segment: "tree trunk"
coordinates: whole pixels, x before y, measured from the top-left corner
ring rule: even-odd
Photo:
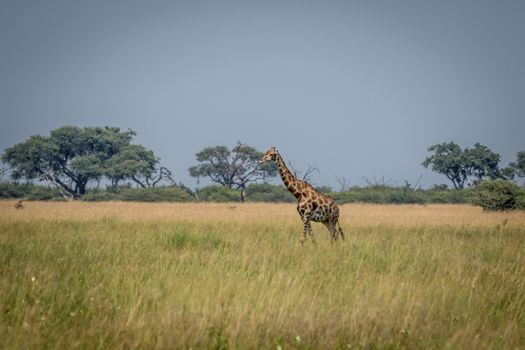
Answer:
[[[86,192],[87,181],[82,181],[79,185],[79,189],[78,193],[80,196],[85,194]]]
[[[454,189],[458,190],[460,188],[459,185],[459,179],[458,181],[457,177],[454,177],[448,174],[445,174],[448,179],[453,183]]]
[[[66,200],[71,200],[76,199],[76,194],[70,187],[65,184],[59,179],[52,174],[51,173],[47,173],[42,175],[42,179],[43,179],[49,182],[55,186]]]
[[[131,177],[131,178],[136,184],[142,188],[146,188],[147,187],[144,183],[134,176]]]
[[[240,202],[243,203],[245,202],[245,189],[246,188],[242,187],[239,189],[241,190],[240,193]]]

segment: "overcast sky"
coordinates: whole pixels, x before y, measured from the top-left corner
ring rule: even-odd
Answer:
[[[400,186],[405,179],[414,184],[421,174],[424,187],[448,181],[421,166],[430,144],[452,140],[464,147],[480,142],[501,155],[503,166],[515,159],[516,152],[525,148],[525,0],[376,1],[138,1],[0,0],[0,150],[38,134],[48,135],[51,130],[64,125],[89,126],[116,126],[138,132],[135,141],[155,151],[163,164],[175,172],[176,179],[192,187],[197,183],[186,170],[195,163],[195,153],[205,147],[219,144],[232,146],[239,140],[264,151],[270,146],[277,146],[285,159],[299,169],[315,164],[320,170],[312,182],[337,187],[336,177],[344,177],[353,185],[365,185],[363,178],[383,177]]]

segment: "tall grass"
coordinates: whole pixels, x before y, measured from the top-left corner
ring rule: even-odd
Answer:
[[[314,225],[318,244],[299,245],[301,226],[294,205],[243,204],[47,203],[28,202],[23,210],[14,209],[11,202],[0,202],[0,347],[10,349],[44,348],[63,349],[85,348],[140,349],[207,348],[287,349],[292,348],[523,348],[525,344],[525,217],[523,212],[487,213],[471,206],[396,206],[346,205],[342,207],[342,225],[348,239],[343,243],[331,246],[325,227]]]

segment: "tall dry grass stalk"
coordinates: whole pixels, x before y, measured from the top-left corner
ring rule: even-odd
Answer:
[[[232,348],[479,348],[521,348],[525,346],[525,216],[524,212],[486,213],[474,207],[445,205],[421,206],[346,205],[342,207],[342,225],[348,239],[343,243],[331,246],[325,227],[314,225],[318,244],[299,245],[301,225],[294,206],[281,204],[236,204],[48,203],[27,202],[24,210],[15,210],[10,201],[0,204],[0,348],[109,348],[113,349]]]

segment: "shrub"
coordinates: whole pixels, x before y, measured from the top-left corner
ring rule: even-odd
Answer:
[[[339,204],[354,203],[359,201],[359,197],[357,193],[352,189],[351,191],[339,192],[330,193],[329,195]]]
[[[340,204],[356,202],[387,204],[422,204],[426,202],[424,192],[405,187],[394,187],[379,185],[381,186],[359,187],[352,187],[349,191],[337,193],[331,193],[330,196]]]
[[[517,198],[516,199],[516,208],[519,209],[525,209],[525,189],[522,189],[518,194]]]
[[[64,200],[60,193],[57,189],[45,186],[37,185],[30,183],[0,183],[0,198],[4,199],[17,198],[24,198],[30,200]]]
[[[135,188],[125,187],[121,188],[115,187],[111,187],[104,191],[96,189],[88,190],[90,191],[80,198],[85,201],[101,201],[116,200],[127,201],[150,202],[187,202],[195,200],[185,189],[177,187],[166,187],[144,188]]]
[[[389,191],[387,191],[386,201],[389,203],[398,204],[421,204],[425,203],[425,199],[422,191],[420,191],[405,187],[400,188],[393,188]]]
[[[518,208],[518,198],[520,194],[518,186],[511,181],[500,179],[495,180],[486,180],[482,181],[476,186],[473,198],[472,199],[473,204],[481,206],[484,210],[510,210]]]
[[[95,189],[93,190],[88,190],[88,192],[80,198],[84,201],[88,201],[92,202],[101,201],[120,200],[120,198],[117,192],[113,191],[103,191]]]
[[[55,188],[51,188],[43,186],[32,186],[31,190],[29,192],[26,197],[29,200],[65,200],[58,190]]]
[[[157,188],[126,188],[122,190],[118,193],[119,198],[124,201],[158,202],[189,202],[195,199],[190,195],[183,189],[178,187],[159,187]]]
[[[431,189],[424,192],[426,202],[428,203],[447,204],[445,203],[456,204],[460,204],[467,203],[471,202],[472,190],[468,189],[452,189],[454,190],[435,187]]]
[[[22,198],[26,196],[28,191],[22,185],[10,183],[0,183],[0,198],[4,199],[15,198]]]
[[[247,188],[246,193],[246,197],[247,201],[254,202],[294,202],[295,198],[284,186],[280,185],[274,185],[265,183],[263,184],[250,184]]]
[[[224,186],[218,185],[211,185],[202,188],[197,191],[198,198],[202,201],[215,202],[238,202],[240,199],[240,191],[228,188]]]

